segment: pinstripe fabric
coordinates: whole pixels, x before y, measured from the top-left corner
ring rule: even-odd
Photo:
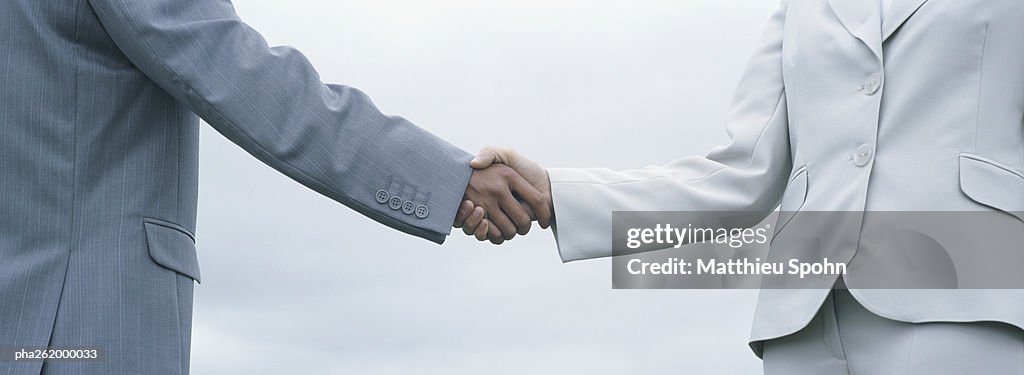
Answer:
[[[198,155],[198,115],[257,158],[311,188],[388,226],[440,243],[448,233],[471,172],[467,162],[471,156],[400,118],[381,115],[366,95],[350,87],[324,84],[304,56],[290,48],[269,48],[259,34],[238,19],[228,0],[9,0],[0,3],[0,165],[0,339],[0,345],[99,346],[103,351],[103,362],[0,363],[0,374],[182,374],[188,372],[193,280],[200,280],[195,244]],[[423,219],[378,203],[373,195],[391,179],[415,186],[430,214]]]

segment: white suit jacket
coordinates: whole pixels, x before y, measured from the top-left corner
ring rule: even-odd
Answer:
[[[761,44],[750,61],[737,90],[726,124],[732,141],[703,156],[686,157],[664,165],[624,171],[601,169],[550,169],[557,224],[556,239],[563,262],[611,255],[612,211],[762,211],[766,215],[782,203],[781,210],[846,211],[966,211],[1001,210],[1016,228],[1024,229],[1024,187],[1022,135],[1024,105],[1024,2],[1016,0],[895,0],[882,23],[877,0],[787,0],[770,19]],[[844,277],[856,298],[875,314],[902,321],[1001,321],[1024,328],[1024,293],[1020,290],[919,290],[857,289],[857,273]],[[765,289],[760,292],[750,346],[760,355],[760,342],[798,331],[810,321],[829,291],[829,283],[815,289]]]

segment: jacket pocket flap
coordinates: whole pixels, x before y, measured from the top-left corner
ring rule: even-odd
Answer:
[[[805,166],[798,169],[787,185],[787,190],[780,204],[780,210],[784,210],[792,212],[799,211],[803,205],[806,198],[808,183],[807,179],[808,179],[806,166]]]
[[[1024,222],[1024,176],[1020,172],[994,161],[972,154],[963,153],[959,155],[960,173],[960,187],[963,193],[973,200],[986,206],[1011,214]]]
[[[779,207],[779,216],[776,221],[776,229],[775,234],[778,234],[793,218],[802,207],[806,199],[808,184],[808,179],[806,166],[803,166],[791,177]]]
[[[201,282],[200,272],[194,238],[186,229],[170,222],[149,218],[144,218],[144,223],[149,254],[153,261],[162,266],[171,270],[190,277],[198,282]]]

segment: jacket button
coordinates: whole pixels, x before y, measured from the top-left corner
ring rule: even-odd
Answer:
[[[381,204],[387,203],[390,195],[386,190],[382,189],[376,192],[375,197],[376,201]]]
[[[403,203],[402,199],[396,196],[397,197],[392,197],[389,202],[389,207],[394,210],[399,210],[401,207]]]
[[[405,214],[409,215],[413,214],[415,209],[415,205],[413,202],[409,201],[405,201],[402,206],[402,210]]]
[[[861,87],[865,94],[870,96],[876,94],[879,90],[881,86],[882,80],[882,76],[876,73],[871,75],[868,79]]]
[[[428,217],[429,213],[429,209],[424,205],[419,205],[415,210],[415,216],[420,219],[424,219]]]
[[[865,144],[858,147],[855,152],[853,159],[854,164],[859,167],[863,167],[867,165],[873,157],[873,150],[871,146]]]

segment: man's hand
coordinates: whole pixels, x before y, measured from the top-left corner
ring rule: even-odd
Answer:
[[[542,228],[547,228],[554,222],[554,212],[551,197],[550,181],[546,170],[536,163],[520,155],[511,149],[488,147],[483,149],[471,163],[471,166],[479,171],[484,171],[503,166],[508,166],[529,183],[540,195],[541,199],[528,199],[520,194],[520,198],[524,198],[529,205],[523,208],[531,210],[530,218],[536,219]],[[482,216],[478,211],[481,205],[469,198],[459,210],[456,219],[457,226],[461,226],[466,234],[475,235],[477,239],[483,241],[482,234],[486,236],[492,243],[499,244],[512,237],[503,235],[508,233],[505,228],[494,225],[490,219],[490,215]]]
[[[466,234],[473,235],[479,240],[489,239],[493,243],[498,244],[511,239],[517,234],[526,234],[530,229],[534,216],[534,207],[548,207],[550,203],[549,194],[544,194],[509,166],[497,164],[490,167],[475,170],[472,175],[464,197],[465,201],[458,211],[453,227],[462,227]]]

